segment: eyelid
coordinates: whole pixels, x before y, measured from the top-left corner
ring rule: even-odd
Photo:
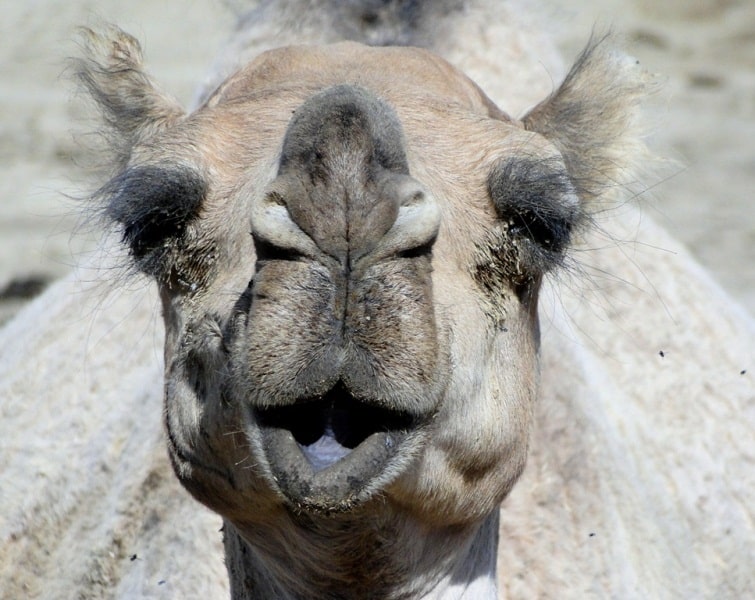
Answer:
[[[127,245],[138,269],[153,276],[165,270],[166,247],[181,240],[191,223],[199,218],[208,192],[208,184],[197,170],[187,166],[132,166],[114,178],[98,192],[107,200],[106,213],[108,218],[122,226],[122,241]]]
[[[520,157],[503,160],[494,166],[488,178],[488,190],[500,219],[508,225],[510,235],[528,239],[545,252],[560,253],[569,245],[572,230],[582,220],[582,211],[575,189],[561,160],[556,158],[537,159]]]

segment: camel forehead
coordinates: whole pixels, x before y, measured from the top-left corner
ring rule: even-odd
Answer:
[[[408,47],[373,47],[353,42],[343,42],[335,44],[318,46],[291,46],[266,51],[223,83],[207,103],[211,106],[235,102],[292,88],[301,91],[311,91],[339,84],[352,84],[371,89],[380,95],[390,96],[420,92],[424,95],[431,95],[448,102],[460,104],[473,111],[488,115],[496,110],[492,103],[473,81],[443,59],[423,49]]]

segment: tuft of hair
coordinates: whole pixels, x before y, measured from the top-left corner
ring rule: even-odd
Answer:
[[[109,142],[117,166],[124,166],[130,157],[132,146],[185,115],[185,111],[177,101],[159,90],[144,69],[142,51],[138,42],[134,37],[114,26],[109,26],[98,32],[85,27],[81,31],[83,57],[74,60],[75,75],[83,87],[94,100],[100,111],[109,137]]]
[[[595,204],[613,190],[625,190],[633,180],[637,168],[648,155],[639,130],[639,109],[641,100],[647,96],[651,81],[650,76],[639,66],[639,62],[617,50],[611,42],[613,37],[610,33],[597,37],[593,35],[560,86],[547,98],[525,115],[523,122],[526,129],[540,133],[552,142],[562,154],[571,179],[586,210],[596,210]]]

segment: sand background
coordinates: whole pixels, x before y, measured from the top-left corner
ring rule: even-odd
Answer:
[[[167,91],[189,104],[196,83],[203,77],[234,23],[234,14],[219,1],[85,0],[39,0],[20,2],[3,1],[4,17],[0,26],[0,324],[49,281],[65,274],[92,249],[98,235],[82,222],[79,198],[95,184],[86,132],[91,129],[91,107],[78,95],[66,72],[66,58],[77,55],[76,27],[109,21],[116,23],[142,40],[149,70]],[[649,182],[650,190],[638,199],[645,212],[681,239],[727,290],[750,311],[755,313],[755,3],[751,0],[623,0],[592,0],[576,4],[553,0],[547,3],[548,26],[558,33],[565,56],[574,56],[589,36],[595,22],[625,35],[627,48],[652,71],[661,74],[663,89],[648,102],[649,142],[656,153],[674,160]]]

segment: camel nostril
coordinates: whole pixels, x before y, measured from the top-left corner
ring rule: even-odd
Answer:
[[[432,239],[425,243],[397,252],[396,257],[410,259],[424,257],[432,257],[432,249],[435,242],[435,236]]]
[[[300,251],[294,248],[276,246],[257,237],[253,237],[256,257],[258,264],[275,260],[282,261],[294,261],[306,258]]]

